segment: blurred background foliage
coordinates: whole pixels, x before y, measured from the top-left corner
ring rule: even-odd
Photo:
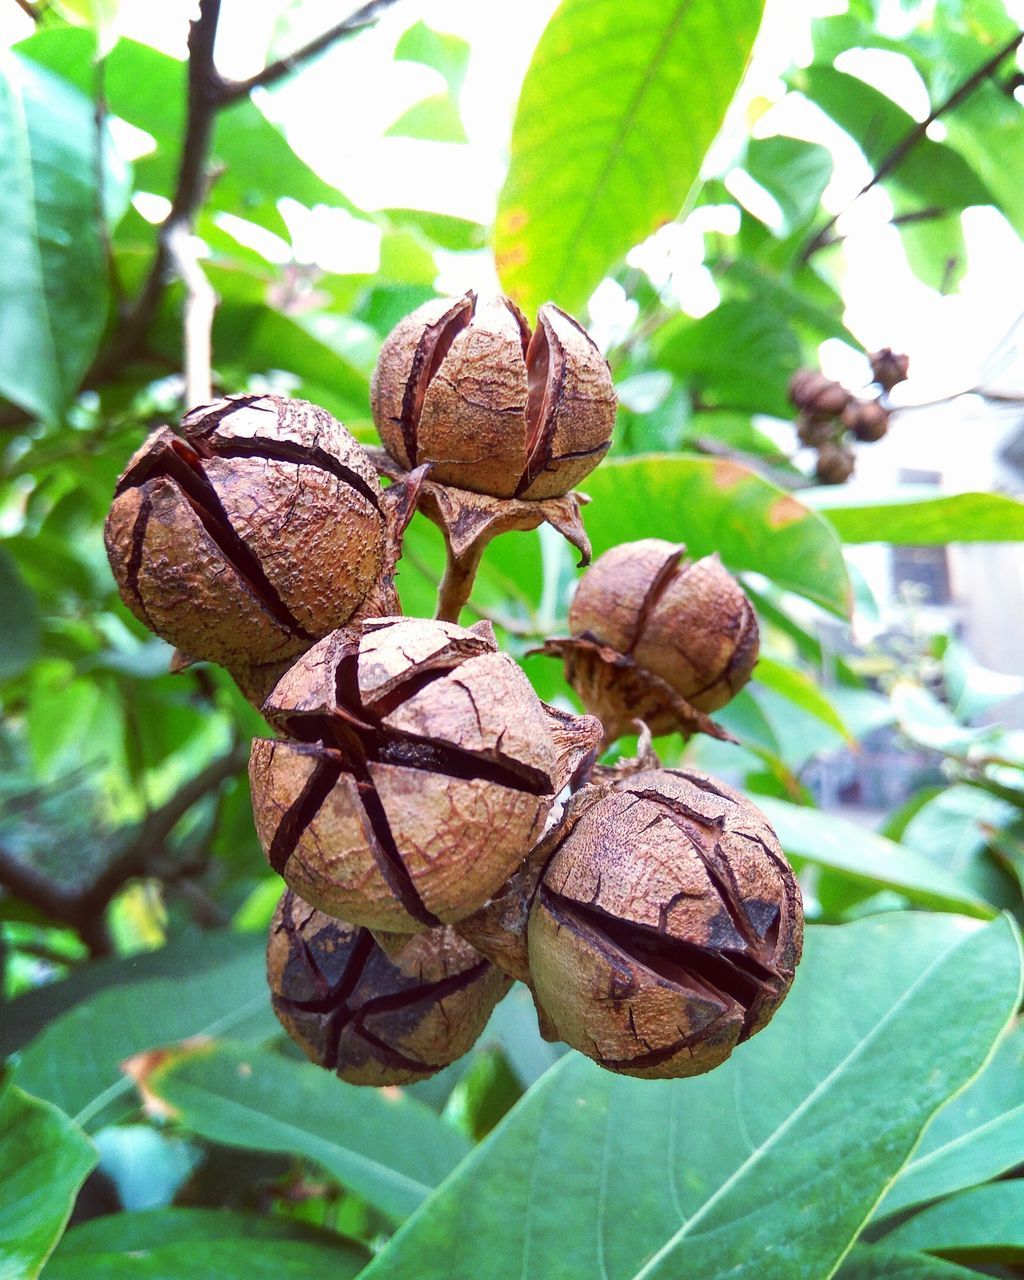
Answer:
[[[0,1275],[52,1277],[329,1275],[594,1277],[696,1275],[915,1277],[1019,1274],[1024,1248],[1024,1043],[1014,1023],[1020,966],[1013,919],[1024,920],[1024,728],[998,724],[1000,701],[1021,695],[1024,679],[988,670],[951,620],[912,592],[888,611],[856,551],[881,542],[917,549],[1024,541],[1024,509],[1014,496],[953,486],[814,489],[786,391],[797,368],[831,364],[855,391],[871,381],[856,313],[858,220],[864,207],[937,306],[962,291],[979,225],[1006,251],[1010,281],[1024,228],[1024,119],[1019,22],[1000,0],[864,0],[794,7],[746,0],[576,0],[527,6],[505,66],[417,0],[370,3],[350,21],[314,0],[225,7],[217,65],[232,68],[232,36],[255,63],[203,96],[184,61],[189,4],[141,20],[129,0],[17,1],[0,76],[0,1040],[11,1064],[0,1098]],[[723,774],[758,797],[800,872],[813,934],[799,982],[773,1027],[708,1079],[662,1084],[617,1080],[539,1040],[522,990],[505,1000],[477,1051],[433,1080],[403,1091],[356,1091],[301,1063],[279,1037],[262,982],[263,936],[280,889],[256,843],[244,773],[248,740],[263,724],[222,671],[201,665],[170,676],[170,652],[122,607],[100,537],[116,476],[151,427],[181,416],[183,292],[171,250],[171,228],[182,228],[218,298],[212,352],[218,391],[274,389],[317,401],[370,443],[368,382],[381,340],[404,313],[437,293],[504,288],[529,311],[550,297],[591,324],[610,360],[621,402],[612,456],[584,485],[594,553],[635,537],[678,539],[741,575],[761,616],[763,657],[752,682],[720,717],[739,743],[661,741],[661,755]],[[544,532],[509,534],[489,547],[472,602],[549,701],[572,702],[557,665],[530,651],[563,629],[576,571],[569,549]],[[407,613],[430,615],[444,560],[440,535],[418,517],[408,534],[398,587]],[[352,199],[370,180],[344,141],[352,95],[387,141],[400,173],[383,182],[384,204]],[[1020,417],[1020,390],[991,389],[980,376],[938,396],[964,421],[988,409]],[[498,140],[474,187],[482,107],[467,91],[478,55],[496,72],[487,126]],[[932,471],[913,373],[907,396],[894,395],[891,434],[916,430],[922,476]],[[193,71],[208,56],[220,6],[208,1],[193,36]],[[416,65],[416,92],[389,102],[385,65]],[[424,172],[461,175],[444,209]]]

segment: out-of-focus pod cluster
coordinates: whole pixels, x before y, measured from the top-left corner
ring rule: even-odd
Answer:
[[[790,401],[797,410],[796,431],[800,443],[816,452],[815,479],[822,484],[842,484],[853,474],[856,458],[853,442],[870,443],[880,440],[887,434],[891,412],[887,402],[887,393],[908,376],[909,358],[884,347],[868,356],[873,378],[873,385],[862,397],[856,396],[839,383],[828,378],[817,369],[801,369],[792,377],[789,389]]]
[[[269,931],[268,974],[273,1006],[284,1028],[312,1060],[356,1085],[404,1084],[439,1071],[470,1049],[514,978],[531,987],[543,1033],[563,1040],[610,1070],[651,1078],[708,1071],[768,1021],[787,992],[800,954],[801,909],[795,880],[763,815],[741,795],[701,773],[662,769],[651,751],[609,769],[595,764],[599,750],[629,731],[727,734],[709,718],[748,681],[758,653],[757,621],[743,590],[713,555],[691,562],[681,545],[650,539],[610,549],[583,576],[569,614],[569,636],[547,641],[589,714],[575,715],[541,702],[515,660],[499,649],[491,626],[402,617],[394,581],[402,534],[428,472],[433,484],[511,504],[556,501],[596,465],[609,445],[615,403],[608,367],[585,331],[555,306],[542,307],[535,331],[506,298],[480,307],[470,296],[427,304],[401,323],[384,344],[372,389],[374,415],[400,480],[383,490],[369,456],[341,425],[316,406],[269,395],[230,397],[187,414],[178,433],[163,427],[133,456],[117,488],[106,531],[107,551],[124,601],[136,616],[179,650],[178,662],[219,661],[260,707],[276,736],[253,740],[249,772],[257,833],[269,863],[288,885]]]

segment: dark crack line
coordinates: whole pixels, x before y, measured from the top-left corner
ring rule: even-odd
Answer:
[[[565,351],[546,318],[541,317],[533,336],[526,356],[528,383],[528,399],[526,408],[527,428],[527,454],[525,466],[513,495],[517,499],[526,491],[551,462],[557,422],[557,412],[562,395],[568,367]],[[542,390],[538,387],[543,377]]]
[[[275,440],[259,436],[234,439],[229,442],[207,441],[208,447],[212,455],[219,458],[253,457],[298,465],[311,465],[331,475],[354,490],[382,516],[382,511],[379,497],[363,477],[322,448],[286,440]]]
[[[644,633],[648,620],[670,583],[685,553],[685,546],[677,545],[667,556],[652,580],[637,611],[632,636],[626,651],[627,656],[631,656]],[[688,565],[682,567],[680,577],[684,576],[692,566]]]
[[[149,621],[150,616],[139,588],[138,581],[145,549],[145,538],[152,511],[152,503],[149,493],[144,491],[141,495],[140,505],[132,531],[130,558],[126,570],[126,584],[133,594],[141,612],[152,630],[156,630]]]
[[[276,829],[267,854],[270,866],[281,875],[302,834],[316,817],[326,799],[337,783],[342,773],[342,764],[338,760],[323,756],[318,760],[297,797],[284,813]]]
[[[414,468],[418,461],[418,429],[424,400],[430,383],[443,362],[456,338],[471,322],[475,309],[476,295],[470,292],[434,323],[426,328],[418,342],[404,390],[400,415],[397,422],[401,432],[410,468]]]
[[[134,486],[143,487],[147,481],[161,478],[175,486],[227,563],[271,617],[289,633],[311,643],[317,639],[301,625],[286,606],[256,556],[234,528],[212,484],[202,468],[200,455],[183,441],[175,441],[157,450],[139,466],[125,476],[118,492]]]

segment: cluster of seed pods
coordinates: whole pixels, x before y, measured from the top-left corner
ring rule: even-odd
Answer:
[[[545,705],[487,625],[402,617],[394,582],[402,533],[425,468],[451,508],[478,495],[519,504],[559,499],[595,466],[608,448],[616,406],[608,367],[585,331],[549,303],[534,330],[506,298],[479,307],[471,295],[427,304],[398,325],[383,347],[371,389],[374,418],[400,480],[383,490],[369,456],[339,423],[314,405],[269,395],[233,396],[187,414],[178,433],[163,427],[142,445],[119,480],[106,531],[107,551],[123,600],[138,618],[179,650],[179,663],[210,660],[226,667],[275,732],[252,742],[250,777],[256,830],[269,863],[287,884],[269,933],[268,974],[273,1006],[284,1027],[311,1059],[355,1084],[402,1084],[433,1074],[469,1050],[514,978],[531,987],[542,1029],[615,1071],[651,1078],[707,1071],[766,1023],[787,992],[800,951],[801,899],[765,817],[746,798],[705,776],[643,761],[609,770],[595,765],[598,752],[642,720],[655,732],[724,733],[710,718],[748,679],[757,657],[757,621],[742,590],[714,556],[690,562],[683,546],[650,539],[609,550],[583,577],[569,613],[569,636],[547,641],[589,715]]]

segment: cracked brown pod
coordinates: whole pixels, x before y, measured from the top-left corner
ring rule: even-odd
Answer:
[[[841,415],[841,424],[862,442],[876,442],[887,434],[890,413],[878,400],[862,401],[853,399]]]
[[[412,937],[392,937],[385,951],[368,930],[351,926],[321,913],[288,889],[279,903],[269,933],[267,968],[273,1008],[284,1028],[311,1060],[352,1084],[380,1086],[405,1084],[431,1076],[466,1053],[481,1034],[493,1009],[512,982],[446,926]]]
[[[332,915],[373,929],[410,933],[457,920],[480,907],[526,857],[567,777],[600,737],[600,725],[591,718],[570,716],[544,706],[513,659],[498,650],[488,623],[465,629],[445,622],[388,617],[332,633],[300,659],[278,684],[263,708],[268,720],[291,741],[254,740],[250,764],[255,826],[270,863],[303,898]]]
[[[388,570],[388,521],[382,488],[362,449],[339,422],[311,403],[269,395],[233,396],[187,413],[179,435],[164,427],[148,437],[119,480],[105,530],[106,549],[123,600],[140,620],[192,659],[217,661],[233,670],[272,666],[297,655],[329,631],[350,620]]]
[[[909,370],[909,356],[894,351],[887,347],[871,353],[868,358],[871,366],[874,381],[887,391],[907,378]]]
[[[819,448],[815,471],[815,479],[821,484],[834,485],[844,483],[852,475],[855,468],[855,454],[848,446],[837,443],[826,443]]]
[[[503,498],[545,499],[564,495],[596,466],[609,447],[616,407],[609,366],[585,330],[551,302],[541,306],[533,334],[525,318],[507,298],[499,297],[478,308],[472,291],[461,298],[430,300],[399,323],[384,342],[371,384],[372,412],[386,450],[405,468],[430,462],[432,481]]]
[[[812,415],[827,418],[839,415],[850,401],[852,395],[842,385],[828,378],[818,370],[808,369],[801,369],[794,374],[789,385],[790,399],[794,406]]]
[[[695,562],[684,559],[685,547],[656,538],[621,544],[602,555],[582,577],[569,611],[570,639],[549,641],[543,651],[565,657],[566,675],[588,710],[604,722],[606,743],[629,731],[635,719],[644,720],[656,735],[677,730],[728,737],[706,714],[722,707],[747,682],[757,660],[759,642],[756,616],[741,587],[713,554]]]
[[[765,816],[743,796],[706,775],[691,771],[659,769],[640,772],[615,784],[611,792],[585,811],[550,858],[533,903],[528,928],[529,965],[536,997],[562,1039],[608,1069],[637,1077],[662,1078],[700,1074],[717,1066],[741,1043],[766,1025],[789,990],[801,950],[802,912],[798,887]]]

